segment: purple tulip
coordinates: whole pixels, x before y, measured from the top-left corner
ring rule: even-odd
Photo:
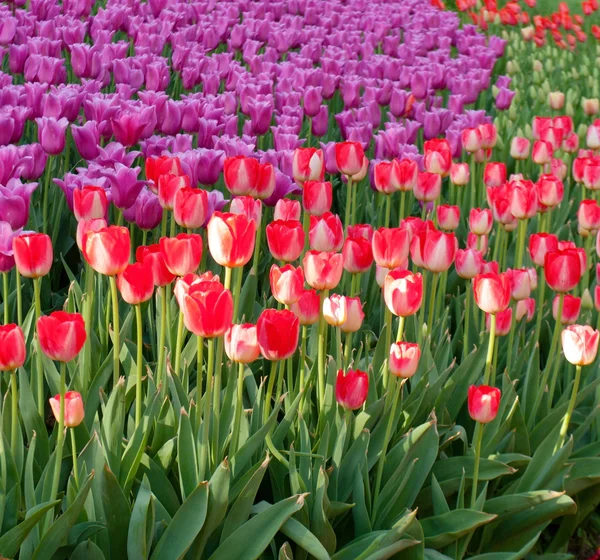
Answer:
[[[305,90],[304,96],[304,112],[308,117],[313,118],[317,116],[319,112],[322,102],[322,87],[310,87]]]
[[[123,216],[128,222],[135,223],[140,229],[147,230],[153,229],[159,225],[162,219],[163,213],[163,209],[159,201],[158,196],[153,193],[147,188],[143,187],[134,203],[128,208],[123,210]]]
[[[66,118],[57,119],[52,117],[39,117],[35,119],[38,127],[38,141],[45,152],[49,155],[58,155],[64,151],[66,139],[66,129],[69,123]]]
[[[322,137],[327,133],[329,124],[329,113],[327,105],[321,105],[319,112],[312,120],[312,134],[317,137]]]
[[[208,191],[208,205],[207,218],[202,227],[206,227],[212,216],[214,212],[222,210],[229,200],[224,198],[224,196],[219,190]]]
[[[44,172],[47,162],[48,156],[40,144],[36,143],[19,146],[18,151],[21,161],[19,165],[20,173],[21,177],[27,181],[36,180],[40,178]]]
[[[23,230],[20,228],[13,230],[9,222],[4,221],[0,221],[0,273],[9,272],[15,265],[12,243],[13,238],[19,236]]]
[[[117,162],[114,166],[114,171],[108,170],[103,171],[104,176],[108,178],[111,186],[112,201],[116,207],[122,210],[129,208],[133,205],[146,182],[138,179],[141,168],[139,167],[131,168]]]
[[[71,129],[73,140],[78,151],[82,158],[89,161],[97,158],[99,154],[100,134],[97,123],[94,121],[88,121],[82,126],[71,125]]]
[[[127,147],[131,147],[138,143],[144,132],[148,124],[151,122],[152,116],[148,110],[143,110],[138,112],[128,111],[121,112],[119,116],[111,118],[112,128],[116,141]]]
[[[6,186],[0,186],[0,220],[8,222],[13,229],[23,228],[26,225],[29,217],[30,199],[33,192],[37,187],[38,183],[28,183],[24,184],[18,179],[14,178],[9,180]]]
[[[127,151],[124,146],[117,142],[112,142],[103,147],[98,147],[99,153],[95,161],[102,166],[114,167],[117,163],[130,168],[136,158],[141,154],[141,152],[132,150]]]
[[[496,105],[497,109],[503,111],[509,109],[511,105],[513,99],[517,92],[512,91],[505,87],[501,87],[498,92],[496,99]]]

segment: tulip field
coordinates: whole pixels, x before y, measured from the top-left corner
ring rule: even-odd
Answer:
[[[384,0],[8,0],[0,5],[0,424],[0,559],[39,560],[307,560],[461,560],[600,559],[600,76],[600,8],[597,0]]]

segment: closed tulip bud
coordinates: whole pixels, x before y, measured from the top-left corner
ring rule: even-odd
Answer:
[[[64,426],[67,428],[75,428],[83,421],[85,414],[82,398],[80,393],[73,391],[67,391],[64,396]],[[61,403],[61,395],[58,394],[48,400],[56,421],[59,422]]]
[[[492,211],[488,209],[471,208],[469,216],[469,228],[472,233],[478,236],[490,234],[493,226],[493,218]]]
[[[513,137],[511,144],[510,154],[513,159],[518,160],[524,160],[528,159],[530,150],[530,142],[527,138],[519,137]]]
[[[392,344],[390,349],[389,360],[389,369],[392,374],[398,377],[406,379],[411,378],[415,373],[418,367],[421,351],[419,345],[415,343],[401,342]]]
[[[18,326],[14,324],[9,324],[5,325],[0,325],[0,372],[4,372],[13,370],[23,366],[26,359],[26,351],[24,335],[22,329]]]
[[[600,149],[600,123],[596,124],[594,123],[589,126],[587,131],[586,138],[586,143],[588,148],[592,150],[596,150]]]
[[[257,226],[254,220],[249,220],[246,216],[229,213],[215,212],[208,223],[207,232],[209,250],[213,259],[222,266],[233,268],[243,266],[248,263],[254,251],[255,237]]]
[[[353,176],[359,173],[362,169],[364,161],[364,151],[362,145],[358,142],[340,142],[335,145],[335,154],[336,164],[340,172],[344,175],[349,176]]]
[[[338,327],[346,321],[347,315],[347,302],[345,297],[338,294],[334,294],[329,297],[325,298],[323,302],[323,315],[326,322],[331,326]]]
[[[383,288],[387,274],[390,272],[390,269],[376,265],[376,281],[379,287]],[[406,269],[406,266],[403,268]]]
[[[484,172],[484,184],[487,186],[498,186],[503,185],[506,181],[507,172],[506,169],[506,165],[503,163],[491,162],[486,165]]]
[[[299,335],[299,319],[291,310],[285,310],[265,309],[259,317],[257,324],[257,338],[261,353],[266,360],[275,361],[284,360],[292,356],[295,352],[297,348]]]
[[[199,267],[202,256],[202,239],[200,235],[196,234],[187,234],[181,233],[174,238],[164,237],[159,240],[160,250],[166,266],[171,273],[176,276],[184,276],[187,274],[195,272]]]
[[[476,276],[473,282],[473,288],[476,303],[481,310],[487,313],[495,314],[507,308],[510,302],[511,291],[510,290],[510,280],[507,274],[503,273],[483,273]]]
[[[538,266],[544,266],[545,257],[548,252],[552,252],[558,250],[558,238],[553,234],[540,233],[538,234],[532,234],[529,239],[529,253],[532,261]]]
[[[510,307],[496,314],[496,320],[495,335],[501,337],[505,336],[509,334],[512,326],[512,319],[513,313],[511,307]],[[486,328],[488,332],[491,330],[491,314],[485,314]]]
[[[343,259],[342,254],[330,252],[320,252],[311,250],[306,253],[303,260],[303,265],[306,282],[313,288],[317,290],[330,290],[335,288],[340,282],[343,270]]]
[[[394,176],[396,167],[393,162],[382,161],[374,164],[372,179],[373,179],[373,185],[378,192],[388,195],[398,190],[398,182]]]
[[[277,220],[267,225],[266,230],[267,241],[269,249],[274,259],[286,262],[291,262],[298,259],[304,248],[305,236],[302,225],[299,221],[287,221]]]
[[[232,157],[227,157],[224,161],[223,171],[225,184],[227,188],[233,195],[238,196],[250,195],[256,188],[259,180],[260,170],[260,165],[257,159],[244,156],[234,156]]]
[[[260,199],[256,199],[250,196],[242,196],[233,198],[230,205],[230,213],[237,215],[244,215],[248,220],[252,220],[256,223],[257,230],[260,226],[262,217],[262,210],[263,204]]]
[[[447,176],[449,174],[452,163],[452,155],[450,145],[446,139],[432,139],[424,142],[424,165],[427,172],[443,176]]]
[[[477,128],[471,128],[465,129],[461,132],[461,140],[463,149],[467,152],[472,154],[476,152],[482,148],[482,136],[481,131]]]
[[[580,314],[582,301],[581,298],[566,294],[564,297],[562,314],[560,320],[561,325],[572,325],[576,323]],[[559,296],[555,296],[552,305],[552,312],[554,320],[558,320]]]
[[[372,243],[373,256],[376,263],[381,267],[392,269],[402,266],[408,259],[410,244],[410,231],[403,226],[398,228],[380,228],[374,232]]]
[[[587,237],[590,233],[597,232],[600,228],[600,207],[595,200],[582,200],[577,213],[579,230],[581,234]]]
[[[296,268],[290,264],[280,267],[274,264],[270,270],[270,281],[271,291],[275,299],[282,304],[288,306],[297,301],[303,293],[304,279],[303,271],[301,267]]]
[[[189,177],[186,175],[174,176],[176,175],[161,175],[158,180],[158,197],[160,205],[167,210],[173,210],[177,193],[182,189],[191,187],[191,183]]]
[[[496,417],[498,412],[501,396],[500,389],[483,385],[479,386],[471,385],[468,391],[468,408],[470,417],[477,422],[484,423],[492,422]]]
[[[85,344],[86,338],[85,324],[82,316],[77,313],[69,313],[58,311],[46,316],[42,316],[38,319],[37,326],[37,330],[41,351],[50,359],[56,361],[65,363],[74,359],[79,353]]]
[[[149,264],[139,263],[130,264],[124,271],[117,276],[117,286],[124,301],[131,305],[137,305],[149,300],[153,296],[154,286],[153,278]]]
[[[299,221],[300,219],[302,209],[299,201],[283,198],[276,202],[274,213],[274,221]]]
[[[600,100],[596,98],[592,99],[583,99],[582,104],[585,115],[592,116],[598,114],[600,111]]]
[[[336,252],[342,249],[344,241],[344,233],[342,224],[339,216],[327,211],[323,216],[311,216],[310,221],[309,238],[310,248],[315,251],[328,252]]]
[[[320,181],[307,181],[303,184],[302,199],[303,209],[312,216],[321,216],[330,211],[332,203],[332,186],[330,182]]]
[[[458,206],[444,205],[439,205],[436,210],[438,225],[442,230],[451,231],[457,229],[460,221],[460,209]]]
[[[234,324],[225,332],[224,343],[225,352],[230,360],[237,363],[247,364],[255,361],[260,356],[260,349],[258,345],[256,325],[250,324]]]
[[[393,163],[395,167],[394,173],[398,180],[399,184],[399,190],[405,192],[413,191],[417,183],[419,170],[417,162],[408,159],[404,159],[400,161],[394,160]]]
[[[583,366],[592,364],[595,360],[597,355],[600,332],[589,326],[576,325],[572,325],[567,327],[563,330],[561,335],[563,352],[567,361],[574,365]]]
[[[548,94],[548,104],[552,110],[560,110],[564,107],[565,101],[565,94],[559,91],[555,91]]]
[[[469,248],[467,249],[458,249],[456,255],[455,266],[458,276],[464,279],[473,279],[482,271],[483,259],[481,251]]]
[[[465,186],[469,184],[470,176],[470,169],[468,163],[453,163],[450,170],[450,179],[453,184],[457,186]]]
[[[562,181],[554,176],[544,174],[546,175],[541,175],[536,184],[538,199],[540,205],[546,208],[553,208],[559,205],[562,201],[564,194],[564,187]]]
[[[529,298],[531,293],[531,277],[528,269],[509,269],[505,272],[509,276],[510,284],[511,296],[513,300],[518,301]]]
[[[385,302],[391,312],[397,316],[406,317],[415,314],[421,307],[423,296],[423,280],[420,273],[415,274],[407,270],[396,269],[389,272],[385,278],[383,288]]]
[[[342,252],[344,269],[352,274],[362,273],[369,270],[373,262],[373,255],[371,242],[363,237],[355,237],[349,236],[345,241]]]
[[[75,217],[78,222],[82,220],[102,219],[106,217],[108,206],[108,202],[104,188],[93,186],[86,186],[82,189],[75,189],[73,192],[73,208]]]
[[[481,251],[482,255],[486,255],[488,248],[489,239],[488,235],[483,235],[479,236],[469,232],[467,236],[467,242],[466,244],[467,248]]]
[[[369,381],[368,374],[362,371],[349,369],[344,376],[342,368],[337,372],[336,387],[336,399],[338,404],[347,410],[355,410],[362,407],[366,400],[368,395]]]
[[[539,165],[545,165],[551,162],[553,151],[552,145],[548,142],[542,140],[538,140],[534,142],[532,157],[533,162]]]
[[[565,293],[571,290],[577,286],[581,279],[584,269],[582,265],[580,256],[576,249],[565,249],[546,253],[544,261],[544,269],[546,281],[552,290],[561,293]]]
[[[514,183],[510,195],[510,211],[516,219],[528,219],[535,216],[539,208],[537,192],[534,185],[531,181],[519,181]]]
[[[516,320],[517,322],[521,321],[526,316],[526,322],[530,322],[533,318],[535,314],[536,301],[532,298],[528,298],[528,299],[517,302],[516,311]]]
[[[364,318],[362,303],[359,297],[350,298],[346,297],[346,319],[340,326],[342,331],[347,333],[352,332],[357,332],[361,328]]]
[[[457,248],[457,240],[454,233],[448,233],[432,230],[427,231],[425,230],[414,236],[411,245],[411,256],[416,265],[420,260],[424,268],[433,272],[442,272],[449,269],[454,261]]]
[[[116,226],[109,226],[98,231],[88,230],[83,237],[83,254],[86,260],[95,271],[106,276],[116,276],[125,270],[129,262],[130,248],[130,238],[129,231],[126,227]]]
[[[303,292],[299,299],[295,303],[291,304],[290,309],[298,318],[301,325],[311,325],[318,322],[320,315],[320,298],[316,290],[303,290]]]
[[[493,149],[496,145],[498,137],[497,136],[497,130],[494,124],[488,123],[484,123],[478,127],[482,137],[481,146],[483,150],[488,150]]]
[[[173,216],[177,224],[181,227],[188,229],[196,229],[201,227],[206,221],[208,217],[209,207],[208,193],[205,190],[191,187],[184,187],[177,191],[174,199],[173,212]]]
[[[195,335],[210,338],[222,336],[231,325],[233,314],[233,299],[230,291],[226,289],[220,282],[208,281],[191,284],[188,293],[184,295],[182,311],[184,316],[184,323],[186,328]]]
[[[433,202],[440,196],[442,183],[442,179],[441,175],[434,174],[426,172],[423,172],[418,174],[417,182],[413,190],[415,198],[422,202]]]
[[[294,179],[299,186],[308,181],[323,181],[325,169],[324,162],[324,155],[322,149],[308,148],[298,148],[294,151],[292,165],[292,172]]]
[[[39,278],[47,275],[50,270],[53,259],[53,252],[51,240],[48,235],[40,233],[34,233],[30,234],[22,234],[13,238],[12,243],[13,254],[17,270],[23,276],[29,278]]]

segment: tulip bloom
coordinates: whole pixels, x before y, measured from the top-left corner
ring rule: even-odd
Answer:
[[[592,364],[595,360],[597,355],[600,336],[600,332],[589,326],[575,325],[571,325],[564,329],[561,336],[563,352],[567,361],[574,365],[583,366]]]
[[[307,181],[303,184],[302,197],[302,203],[305,211],[312,216],[321,216],[330,211],[332,203],[332,186],[330,182],[320,181]]]
[[[439,205],[436,210],[438,224],[441,230],[452,231],[458,228],[460,220],[460,209],[458,206],[444,205]]]
[[[309,241],[311,249],[315,251],[328,252],[336,252],[342,249],[344,238],[344,232],[341,220],[338,215],[327,212],[320,217],[314,216],[310,217]]]
[[[258,343],[261,353],[266,360],[275,361],[284,360],[292,356],[295,352],[297,348],[299,335],[299,319],[291,310],[285,310],[265,309],[258,318],[257,325],[257,335]]]
[[[519,220],[533,218],[536,214],[539,207],[537,193],[534,184],[530,181],[518,181],[512,184],[512,188],[510,192],[510,210],[513,216]]]
[[[301,296],[304,290],[304,275],[301,267],[296,268],[290,264],[280,267],[273,263],[269,273],[271,291],[275,299],[284,305],[288,306],[296,302]]]
[[[186,274],[195,272],[199,267],[202,256],[202,239],[200,235],[196,234],[184,234],[182,233],[173,238],[164,237],[159,240],[160,251],[166,267],[174,276],[185,276]]]
[[[277,220],[267,225],[266,230],[267,243],[270,251],[274,259],[286,262],[292,262],[298,259],[304,248],[305,240],[305,234],[301,223],[297,220],[289,221]]]
[[[553,208],[559,205],[562,201],[564,194],[564,187],[562,181],[551,175],[541,175],[536,184],[537,194],[540,206],[547,208]]]
[[[154,290],[154,284],[153,277],[149,264],[139,263],[130,264],[124,271],[117,276],[117,286],[124,301],[131,305],[138,305],[148,300],[152,297]]]
[[[209,206],[208,195],[205,190],[189,187],[183,187],[176,192],[173,204],[173,215],[176,222],[179,226],[188,229],[197,229],[204,225],[208,217]]]
[[[191,183],[189,177],[185,175],[160,175],[158,182],[158,197],[160,205],[167,210],[172,210],[174,206],[177,193],[184,188],[191,188]]]
[[[254,220],[249,220],[246,216],[229,213],[215,212],[208,224],[208,244],[211,255],[218,264],[231,268],[243,266],[251,259],[254,250],[255,238],[257,226]]]
[[[341,330],[346,333],[357,332],[361,328],[364,318],[364,314],[361,301],[359,297],[346,297],[346,318],[340,326]]]
[[[458,276],[464,279],[472,279],[481,273],[483,265],[483,257],[481,251],[471,248],[466,249],[461,249],[457,250],[455,261],[455,266]]]
[[[77,313],[69,313],[58,311],[46,316],[42,316],[38,319],[37,326],[40,348],[51,360],[62,362],[69,362],[77,356],[85,344],[86,338],[86,332],[83,317]]]
[[[347,176],[353,176],[359,173],[363,166],[364,152],[362,145],[358,142],[352,142],[340,142],[335,145],[335,158],[337,167],[341,173]]]
[[[496,319],[495,336],[501,337],[505,336],[509,334],[512,326],[512,322],[513,312],[511,306],[506,309],[501,311],[496,314]],[[491,330],[491,319],[492,315],[486,313],[485,316],[486,328],[489,333]]]
[[[465,186],[469,183],[470,177],[470,169],[468,163],[453,163],[450,170],[450,179],[453,184],[457,186]]]
[[[317,290],[329,290],[335,288],[340,282],[343,271],[343,259],[342,255],[338,253],[311,251],[306,252],[303,261],[303,265],[306,282],[313,288]]]
[[[249,195],[258,183],[260,171],[258,160],[250,157],[242,156],[235,156],[231,157],[227,157],[224,162],[223,173],[225,184],[228,190],[234,195],[238,196]]]
[[[468,391],[468,408],[471,418],[477,422],[484,423],[492,422],[496,418],[500,403],[501,393],[498,388],[491,387],[484,385],[479,386],[471,385]]]
[[[528,159],[530,150],[530,142],[527,138],[519,137],[513,137],[511,144],[510,153],[511,157],[516,160],[524,160]]]
[[[581,308],[582,301],[581,298],[566,294],[564,297],[562,313],[560,319],[560,325],[572,325],[576,323],[579,317]],[[553,300],[552,305],[552,315],[555,320],[559,320],[558,317],[559,302],[560,296],[556,296]]]
[[[442,176],[446,176],[449,174],[452,163],[452,155],[449,143],[446,139],[433,139],[424,142],[424,165],[427,172]]]
[[[17,269],[22,276],[29,278],[39,278],[47,275],[50,270],[53,259],[53,252],[51,240],[48,235],[41,233],[35,233],[31,234],[22,234],[13,238],[12,245],[14,259]]]
[[[304,290],[297,302],[291,304],[290,309],[298,318],[302,326],[315,324],[318,322],[320,315],[320,297],[316,290]]]
[[[6,325],[0,325],[0,372],[12,371],[24,365],[26,357],[26,352],[24,335],[22,329],[18,326],[14,324],[8,324]]]
[[[326,322],[333,327],[339,327],[346,321],[347,315],[347,301],[345,297],[338,294],[334,294],[329,297],[325,298],[323,302],[323,315]]]
[[[422,202],[431,202],[436,200],[440,196],[442,183],[442,176],[440,175],[427,172],[418,173],[418,178],[413,190],[414,195],[416,199]]]
[[[416,162],[408,159],[404,159],[399,162],[396,160],[392,161],[396,169],[395,169],[394,173],[399,183],[399,190],[403,192],[408,192],[413,190],[417,184],[419,169]]]
[[[376,263],[380,266],[388,269],[392,269],[400,267],[404,265],[408,259],[411,235],[409,229],[402,226],[398,228],[381,228],[374,232],[372,243],[373,257]]]
[[[145,166],[146,178],[157,186],[160,176],[168,174],[173,175],[179,175],[183,174],[180,160],[176,157],[168,156],[162,156],[158,157],[152,157],[146,158]]]
[[[85,414],[82,398],[80,393],[73,391],[67,391],[64,396],[64,426],[67,428],[75,428],[83,421]],[[61,398],[60,394],[58,394],[48,400],[56,421],[59,423]]]
[[[262,217],[262,208],[263,204],[261,200],[248,196],[239,196],[241,197],[236,197],[231,201],[230,208],[230,213],[237,215],[244,215],[248,220],[252,220],[256,223],[257,230],[260,226]]]
[[[225,351],[229,359],[237,363],[247,364],[255,361],[260,356],[260,349],[258,345],[256,325],[249,324],[239,324],[231,325],[225,333],[224,342]]]
[[[577,286],[583,274],[583,269],[579,253],[574,249],[565,249],[546,253],[544,261],[544,267],[545,277],[548,284],[554,291],[561,293],[565,293],[571,290]]]
[[[461,132],[461,141],[463,149],[467,152],[472,154],[478,151],[482,148],[482,136],[481,131],[477,128],[471,128],[465,129]]]
[[[532,298],[528,298],[528,299],[517,302],[516,311],[516,321],[519,322],[525,317],[527,322],[529,322],[533,319],[535,312],[536,305],[536,301]]]
[[[493,162],[489,162],[486,166],[484,170],[484,184],[487,186],[493,186],[491,187],[499,186],[505,183],[507,174],[506,165],[503,163]]]
[[[97,231],[89,231],[84,235],[83,242],[83,254],[86,260],[95,271],[106,276],[115,276],[124,271],[128,265],[130,252],[130,238],[129,231],[126,227],[114,226],[110,226]]]
[[[73,194],[73,209],[75,217],[77,221],[85,220],[88,221],[94,219],[105,219],[108,207],[108,200],[104,189],[96,186],[86,186],[81,189],[74,189]]]
[[[297,184],[301,185],[307,181],[323,181],[325,169],[323,150],[314,148],[297,148],[294,152],[292,163],[292,174]]]
[[[185,327],[195,335],[207,338],[221,337],[231,325],[233,316],[233,299],[230,291],[226,289],[220,282],[206,281],[197,283],[191,285],[187,294],[184,295],[182,309]]]
[[[389,370],[395,376],[407,379],[413,376],[417,370],[421,352],[419,345],[415,343],[401,342],[393,343],[390,349],[389,360]]]
[[[369,240],[363,237],[354,237],[349,235],[344,244],[342,252],[344,269],[353,274],[365,272],[369,270],[373,262],[373,256],[372,245]]]
[[[488,209],[471,208],[469,216],[469,228],[472,233],[478,236],[490,234],[493,224],[492,210]]]
[[[369,382],[368,374],[359,370],[348,370],[345,375],[342,369],[337,372],[336,387],[336,400],[345,410],[355,410],[363,406],[366,400],[368,394]]]
[[[528,269],[508,269],[506,272],[509,278],[510,282],[511,296],[513,300],[518,301],[526,299],[530,297],[531,289],[531,276]]]
[[[148,246],[142,246],[137,248],[136,253],[136,260],[145,264],[155,286],[160,287],[170,284],[176,277],[167,267],[159,244],[155,244]]]
[[[548,142],[541,140],[536,140],[533,146],[532,158],[533,162],[539,165],[545,165],[551,162],[552,157],[553,153],[553,149],[552,145]]]
[[[406,317],[414,314],[420,309],[423,297],[423,279],[420,273],[415,274],[407,270],[396,269],[389,272],[385,277],[383,288],[384,300],[390,311],[397,316]]]
[[[558,249],[558,238],[553,234],[540,233],[538,234],[532,234],[529,239],[529,251],[532,261],[538,266],[544,266],[545,257],[547,253],[559,250]]]
[[[273,221],[299,221],[301,215],[302,209],[299,201],[283,198],[276,202],[274,213]]]
[[[423,230],[414,236],[410,248],[412,258],[415,263],[433,272],[442,272],[448,269],[454,261],[457,248],[457,241],[454,233],[448,233],[432,230]]]
[[[484,273],[476,276],[473,283],[474,294],[476,303],[481,310],[487,313],[495,314],[507,308],[510,302],[510,281],[508,275],[504,273],[497,274],[493,273]]]

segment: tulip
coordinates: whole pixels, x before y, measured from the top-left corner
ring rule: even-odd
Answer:
[[[230,291],[219,282],[208,281],[191,284],[188,293],[184,295],[182,310],[186,329],[197,336],[207,338],[213,338],[223,336],[232,323],[233,313],[233,299]]]
[[[420,273],[415,274],[406,270],[396,269],[391,271],[386,275],[383,288],[384,300],[389,310],[396,316],[405,317],[415,314],[421,307],[423,296],[423,279]]]
[[[483,261],[482,252],[478,250],[469,248],[464,250],[461,249],[457,250],[455,261],[455,266],[458,276],[464,279],[472,279],[482,272]]]
[[[469,228],[472,233],[478,236],[486,235],[490,233],[493,225],[493,218],[491,210],[487,209],[471,208],[469,216]]]
[[[430,230],[428,231],[424,230],[413,237],[410,248],[412,260],[416,263],[433,272],[442,272],[447,270],[454,261],[457,248],[457,241],[454,233],[447,233]]]
[[[365,316],[363,310],[362,303],[359,297],[346,297],[346,318],[340,326],[341,330],[346,333],[350,333],[357,332],[361,327]],[[348,338],[347,343],[348,345]]]
[[[102,219],[106,218],[108,207],[108,202],[104,188],[89,185],[91,186],[86,186],[82,189],[75,189],[73,192],[73,208],[75,217],[77,221],[85,220]]]
[[[392,269],[403,266],[408,259],[410,243],[410,231],[403,226],[398,228],[379,228],[373,235],[372,247],[374,261],[381,267]]]
[[[295,352],[298,344],[299,332],[299,319],[292,311],[288,310],[265,309],[261,314],[257,322],[257,335],[258,343],[261,353],[266,360],[275,361],[284,360],[292,356]]]
[[[391,373],[396,376],[407,379],[413,376],[417,370],[421,352],[419,345],[414,343],[402,342],[393,343],[390,349],[389,360],[389,368]]]
[[[342,369],[337,372],[336,387],[336,399],[339,405],[348,410],[355,410],[363,406],[366,400],[368,394],[369,380],[367,373],[359,370],[348,370],[345,375]]]
[[[97,231],[90,230],[86,232],[83,238],[83,254],[86,260],[95,271],[101,274],[109,276],[115,276],[124,271],[128,265],[130,252],[130,238],[128,228],[117,226],[110,226]]]
[[[525,316],[528,323],[533,319],[535,313],[536,301],[532,298],[527,298],[529,299],[519,301],[517,302],[516,311],[516,320],[517,322],[521,321]]]
[[[513,137],[511,144],[510,153],[511,157],[516,160],[524,160],[528,159],[530,150],[530,142],[527,138],[517,137]]]
[[[191,183],[189,177],[186,175],[172,175],[166,174],[160,176],[158,180],[158,198],[161,206],[167,210],[173,210],[177,193],[184,188],[191,188]]]
[[[357,224],[352,226],[349,226],[348,231],[348,237],[361,237],[371,242],[374,234],[372,226],[368,224]]]
[[[24,365],[26,357],[26,352],[24,335],[22,329],[18,326],[14,324],[8,324],[4,325],[0,325],[0,372],[6,372],[14,370]]]
[[[552,290],[561,293],[565,293],[576,287],[580,281],[582,276],[582,267],[580,257],[578,253],[575,249],[565,249],[546,253],[544,260],[544,269],[546,281]]]
[[[413,190],[417,183],[419,171],[417,163],[409,159],[404,159],[399,162],[395,159],[393,164],[396,166],[395,173],[399,183],[399,190],[403,192],[408,192]]]
[[[40,117],[35,119],[38,129],[38,141],[44,151],[49,155],[58,155],[62,153],[65,147],[66,139],[66,130],[69,124],[68,118],[62,118],[58,119],[51,117]]]
[[[274,221],[299,221],[300,219],[302,209],[299,201],[283,198],[276,202],[274,213]]]
[[[373,168],[373,184],[377,192],[388,195],[398,190],[399,182],[395,175],[397,167],[393,162],[382,161],[375,164]]]
[[[64,394],[64,427],[69,428],[75,428],[82,422],[85,416],[85,412],[81,394],[74,391],[69,391]],[[61,400],[61,395],[58,394],[48,400],[54,416],[58,422],[60,418]]]
[[[301,186],[307,181],[323,181],[325,169],[324,164],[324,157],[322,149],[308,148],[298,148],[294,151],[292,169],[293,177],[297,184]]]
[[[553,91],[548,93],[548,104],[552,110],[560,110],[564,107],[565,99],[565,93],[558,91]]]
[[[469,183],[470,177],[470,169],[468,163],[453,163],[450,170],[450,179],[453,184],[457,186],[465,186]]]
[[[531,259],[537,266],[544,266],[545,257],[548,252],[552,252],[558,250],[558,240],[556,236],[552,234],[541,233],[537,234],[532,234],[529,239],[529,251]]]
[[[474,153],[478,151],[482,148],[482,136],[481,131],[477,128],[471,128],[465,129],[461,132],[461,140],[463,149],[469,153]]]
[[[117,276],[117,286],[124,301],[130,305],[138,305],[151,299],[154,291],[154,282],[150,264],[142,263],[129,264],[126,269]]]
[[[497,129],[492,123],[486,123],[478,126],[482,138],[481,145],[483,150],[493,149],[497,142]]]
[[[262,217],[262,208],[263,204],[260,199],[255,199],[250,196],[239,196],[241,197],[236,197],[231,201],[230,208],[230,213],[245,216],[248,220],[252,220],[255,222],[257,230],[260,228]]]
[[[588,128],[586,136],[586,144],[588,148],[592,150],[596,150],[600,149],[600,123],[592,123]]]
[[[576,323],[580,314],[582,299],[581,298],[569,295],[565,295],[560,320],[560,325],[572,325]],[[560,302],[560,296],[556,296],[553,300],[552,309],[553,318],[558,322],[558,313]]]
[[[511,291],[510,290],[510,281],[509,276],[505,273],[496,274],[492,273],[484,273],[476,276],[473,285],[473,290],[476,303],[480,309],[486,313],[495,314],[507,308],[510,302]]]
[[[413,190],[414,195],[416,199],[422,202],[431,202],[436,200],[440,196],[442,183],[442,176],[440,175],[427,172],[423,172],[418,174],[417,182]]]
[[[505,272],[508,276],[510,283],[511,296],[514,301],[520,301],[529,298],[531,290],[531,277],[529,271],[526,269],[509,269]]]
[[[343,227],[339,216],[327,212],[321,216],[310,216],[309,238],[310,248],[315,251],[326,252],[336,252],[342,249],[344,238]]]
[[[323,304],[323,317],[328,324],[335,327],[341,326],[347,320],[347,302],[345,297],[334,293],[333,295],[324,299]]]
[[[358,237],[349,235],[344,244],[342,252],[343,260],[343,266],[345,270],[352,274],[357,274],[367,272],[370,268],[373,262],[373,256],[372,245],[370,241],[363,237]]]
[[[359,173],[363,167],[364,153],[362,145],[358,142],[340,142],[335,145],[335,158],[337,167],[342,174],[348,176],[353,176]]]
[[[183,174],[180,160],[176,157],[168,156],[162,156],[158,157],[152,157],[146,158],[146,163],[145,170],[147,179],[156,185],[158,185],[159,177],[166,174],[175,175],[179,175]]]
[[[551,175],[541,175],[536,184],[538,199],[540,205],[545,208],[553,208],[559,205],[562,201],[564,193],[564,187],[562,181]]]
[[[300,222],[296,220],[289,221],[277,220],[267,225],[266,229],[267,243],[270,251],[274,259],[286,262],[292,262],[298,259],[304,248],[305,236],[304,231]]]
[[[537,192],[533,183],[529,181],[519,181],[514,183],[510,192],[510,210],[513,216],[519,220],[523,220],[531,218],[535,216],[538,210],[538,201]]]
[[[225,333],[224,344],[226,355],[233,361],[237,363],[244,364],[252,363],[259,357],[260,353],[257,337],[257,329],[256,325],[250,324],[241,324],[239,325],[231,325]]]
[[[79,354],[86,340],[86,332],[83,317],[77,313],[69,313],[58,311],[48,316],[42,316],[38,319],[37,326],[40,347],[42,351],[52,360],[65,363],[71,361]]]
[[[491,186],[493,187],[503,185],[506,181],[506,177],[507,173],[506,169],[506,165],[503,163],[489,162],[486,166],[484,170],[484,184],[487,186]]]
[[[545,165],[551,162],[553,151],[554,151],[552,145],[548,142],[541,140],[536,140],[533,146],[532,159],[537,165]]]
[[[224,180],[227,188],[232,194],[237,196],[248,195],[255,189],[259,179],[260,170],[258,160],[244,156],[227,157],[224,162]]]
[[[332,203],[332,186],[330,182],[312,181],[307,181],[303,184],[302,199],[303,209],[312,216],[321,216],[330,211]]]
[[[151,277],[155,286],[160,287],[168,285],[175,279],[176,275],[170,272],[166,265],[164,257],[159,244],[138,247],[136,251],[136,260],[145,264],[146,269]]]
[[[501,394],[500,390],[496,388],[483,385],[478,386],[472,385],[468,391],[468,406],[469,414],[474,421],[484,424],[491,422],[496,418],[498,411],[500,402]]]
[[[207,221],[209,205],[207,192],[201,189],[189,187],[183,187],[176,192],[173,204],[173,216],[177,224],[182,227],[189,229],[198,229]]]
[[[304,278],[304,274],[301,267],[296,268],[290,264],[280,267],[274,264],[271,268],[269,274],[271,290],[274,297],[277,301],[284,305],[289,306],[297,301],[303,295]]]
[[[173,275],[182,277],[197,270],[200,264],[202,256],[202,239],[200,235],[196,234],[186,234],[182,233],[173,238],[167,237],[162,237],[159,241],[160,251],[166,267]]]
[[[460,209],[458,206],[444,205],[439,205],[436,210],[438,225],[443,230],[448,231],[452,231],[458,228],[460,220]]]
[[[500,312],[495,315],[495,336],[502,337],[507,335],[511,332],[513,312],[512,308],[510,307]],[[486,323],[486,329],[491,333],[491,327],[492,315],[486,313],[485,317]],[[510,353],[508,358],[510,361]],[[510,369],[510,365],[506,366]]]
[[[291,311],[297,316],[301,325],[311,325],[318,322],[320,314],[320,299],[316,290],[304,290],[302,294],[298,300],[290,306]]]
[[[246,216],[229,213],[215,212],[208,224],[208,244],[211,255],[216,262],[222,266],[233,268],[244,266],[251,258],[254,250],[256,227],[254,220],[249,220]]]
[[[317,290],[329,290],[335,288],[340,282],[343,270],[343,258],[341,254],[329,252],[321,252],[310,250],[304,256],[303,261],[303,265],[306,282],[313,288]]]
[[[446,176],[449,174],[452,163],[452,155],[449,143],[446,139],[432,139],[434,140],[429,140],[424,143],[424,164],[427,172],[442,176]]]
[[[14,258],[17,269],[22,276],[35,279],[47,275],[50,270],[53,259],[53,252],[51,239],[48,235],[40,233],[33,233],[31,234],[22,234],[13,238],[12,245]]]

